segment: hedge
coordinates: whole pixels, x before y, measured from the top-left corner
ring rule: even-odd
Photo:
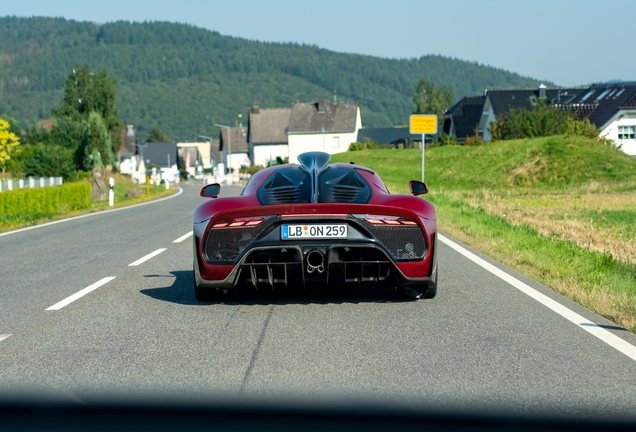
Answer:
[[[91,199],[91,187],[89,183],[83,182],[81,183],[70,183],[59,186],[29,189],[20,189],[11,191],[7,191],[0,193],[0,217],[16,215],[53,215],[62,212],[86,209],[90,207]]]

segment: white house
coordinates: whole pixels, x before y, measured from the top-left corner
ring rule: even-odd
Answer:
[[[621,150],[630,155],[636,156],[636,83],[616,83],[607,85],[593,85],[572,101],[569,108],[581,113],[600,129],[601,135],[621,145]]]
[[[279,158],[283,160],[289,157],[288,132],[291,112],[291,108],[277,108],[265,109],[255,106],[250,110],[248,138],[250,154],[250,158],[255,165],[267,166],[270,161],[274,162]]]
[[[507,90],[488,90],[484,96],[465,97],[445,113],[443,132],[463,143],[466,137],[474,135],[476,128],[486,141],[491,140],[490,129],[495,119],[513,109],[530,109],[544,98],[552,106],[577,112],[582,118],[586,118],[600,130],[600,135],[620,144],[623,151],[630,155],[636,156],[636,83],[614,83],[593,85],[587,88],[571,88],[551,89],[541,86],[537,89]]]
[[[296,163],[299,154],[309,151],[321,151],[333,154],[344,152],[348,150],[350,144],[356,142],[359,130],[362,126],[359,104],[346,102],[331,103],[322,100],[316,103],[292,103],[288,133],[289,151],[289,163]]]
[[[224,127],[220,129],[220,143],[219,150],[221,154],[221,158],[227,170],[236,171],[242,167],[240,166],[250,166],[251,162],[249,156],[249,149],[247,137],[248,128],[243,126],[229,128],[230,132],[228,136],[228,128]]]

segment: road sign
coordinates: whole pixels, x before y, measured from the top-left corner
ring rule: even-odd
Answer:
[[[437,115],[419,115],[415,114],[410,116],[410,120],[409,125],[411,134],[437,134]]]

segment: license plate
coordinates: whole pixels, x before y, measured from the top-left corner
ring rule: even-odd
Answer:
[[[281,225],[281,240],[306,239],[342,238],[347,238],[347,224],[316,224],[306,225]]]

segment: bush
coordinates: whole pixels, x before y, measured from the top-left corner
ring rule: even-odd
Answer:
[[[59,145],[53,145],[37,144],[30,147],[30,153],[22,165],[24,171],[26,176],[43,177],[62,177],[66,181],[73,181],[77,179],[77,174],[73,151]]]
[[[349,145],[348,151],[360,151],[365,149],[365,145],[361,143],[357,142],[354,142]]]
[[[433,140],[431,145],[434,146],[441,146],[456,145],[458,144],[455,137],[451,137],[447,134],[443,132],[439,138]]]
[[[521,109],[513,109],[503,115],[498,117],[489,130],[493,141],[529,138],[569,134],[593,138],[598,138],[599,130],[586,119],[581,121],[576,118],[576,113],[549,106],[545,101],[542,101],[531,110]]]
[[[29,189],[22,189],[4,192],[0,193],[0,217],[18,215],[27,215],[50,216],[63,211],[73,211],[86,209],[90,207],[91,199],[91,188],[89,183],[69,183],[61,186]]]

